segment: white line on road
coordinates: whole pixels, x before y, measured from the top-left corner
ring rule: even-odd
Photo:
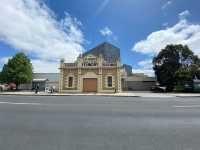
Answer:
[[[174,106],[172,107],[179,108],[200,108],[200,105],[184,105],[186,106],[183,105],[181,106]]]
[[[41,103],[22,103],[8,102],[0,102],[0,104],[6,104],[19,105],[41,105]]]

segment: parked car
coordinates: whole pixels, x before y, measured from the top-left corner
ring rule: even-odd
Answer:
[[[5,91],[12,90],[16,90],[16,84],[12,83],[8,83],[10,84],[0,84],[0,91]]]
[[[8,89],[11,90],[16,90],[16,84],[14,83],[9,83],[8,85]]]
[[[8,84],[0,84],[0,91],[4,91],[8,90]]]
[[[185,84],[184,87],[185,88],[184,91],[187,92],[193,92],[193,86],[188,84]]]

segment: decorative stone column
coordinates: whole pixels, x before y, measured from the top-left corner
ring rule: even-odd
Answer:
[[[82,87],[81,89],[82,84],[81,86],[81,82],[82,68],[81,70],[82,66],[82,62],[83,62],[82,58],[78,58],[77,64],[78,70],[78,75],[77,79],[78,77],[77,88],[79,92],[83,92],[81,91]]]
[[[59,93],[62,93],[63,89],[63,83],[64,77],[63,79],[64,73],[64,61],[66,60],[62,59],[60,61],[60,66],[59,70],[60,68],[59,81]]]
[[[98,71],[99,69],[98,78],[98,83],[99,81],[98,86],[98,92],[102,92],[103,88],[102,85],[103,87],[102,82],[103,79],[101,78],[103,78],[102,75],[103,77],[102,72],[103,61],[103,57],[101,54],[98,59],[98,69],[99,67]]]
[[[121,64],[119,59],[117,62],[117,91],[119,94],[122,90],[121,81]]]

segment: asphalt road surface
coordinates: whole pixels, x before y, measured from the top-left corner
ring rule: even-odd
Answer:
[[[0,150],[200,150],[200,98],[153,98],[113,97],[77,96],[55,97],[33,97],[11,96],[0,96]]]

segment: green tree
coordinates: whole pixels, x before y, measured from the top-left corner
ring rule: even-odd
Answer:
[[[1,76],[2,73],[0,71],[0,83],[2,83],[2,74]]]
[[[192,79],[196,78],[200,79],[200,64],[192,64],[189,68],[189,69],[191,73]]]
[[[18,86],[21,84],[26,83],[30,83],[32,80],[33,70],[32,65],[29,58],[23,53],[17,53],[13,58],[9,59],[7,64],[4,65],[1,74],[1,80],[6,83],[11,83],[11,82],[16,84],[18,90]]]
[[[182,68],[180,68],[180,69],[176,71],[175,76],[176,81],[176,85],[180,85],[184,86],[186,84],[192,84],[193,76],[192,78],[192,73],[190,69]]]
[[[172,91],[175,85],[179,82],[185,81],[187,78],[187,81],[191,81],[197,73],[200,65],[200,61],[198,57],[187,47],[189,46],[177,45],[168,45],[163,49],[162,49],[158,55],[153,59],[153,68],[155,72],[157,79],[161,86],[166,86],[168,91]]]
[[[190,85],[192,88],[193,84],[193,79],[198,78],[199,80],[200,76],[200,73],[199,66],[195,64],[193,64],[188,67],[183,67],[178,70],[175,75],[176,83],[175,90],[180,92],[184,92],[186,89],[185,90],[185,85]]]

